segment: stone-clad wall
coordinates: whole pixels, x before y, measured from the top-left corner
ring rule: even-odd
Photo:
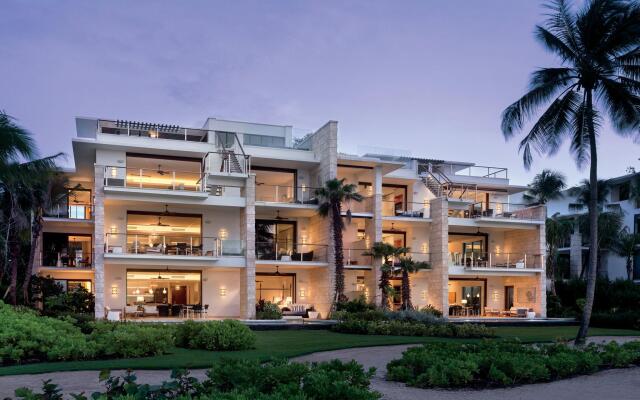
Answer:
[[[94,270],[95,318],[105,318],[105,282],[104,259],[104,240],[105,236],[104,219],[105,214],[104,207],[104,166],[95,165],[94,174],[94,238],[94,257],[93,262]]]
[[[429,237],[429,245],[431,261],[431,270],[429,274],[429,289],[427,295],[428,300],[430,304],[443,311],[443,315],[447,316],[449,307],[448,300],[448,228],[448,202],[446,197],[440,197],[431,200],[430,205],[432,222],[431,225],[431,233]]]
[[[246,267],[241,269],[240,278],[240,312],[241,318],[250,319],[255,318],[256,288],[255,243],[255,174],[251,174],[246,180],[244,192],[246,200],[246,208],[241,211],[241,223],[240,227],[241,236],[246,242]]]

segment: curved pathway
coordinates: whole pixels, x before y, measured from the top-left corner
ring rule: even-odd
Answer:
[[[366,368],[376,367],[376,375],[372,380],[372,388],[382,393],[384,399],[395,400],[425,399],[450,400],[467,399],[472,396],[476,400],[538,400],[542,398],[551,398],[555,400],[599,400],[605,398],[620,400],[637,400],[640,392],[640,368],[621,369],[604,371],[595,374],[547,383],[528,385],[504,389],[478,390],[440,390],[411,388],[396,382],[389,382],[384,379],[387,362],[400,357],[403,351],[410,347],[419,345],[408,345],[356,348],[316,353],[291,359],[294,361],[324,361],[338,358],[344,361],[356,360]],[[75,372],[61,372],[32,375],[19,375],[0,377],[0,398],[13,397],[15,389],[21,387],[39,389],[43,381],[49,379],[61,386],[64,393],[81,393],[90,394],[94,391],[103,389],[103,385],[98,382],[98,371],[77,371]],[[136,374],[140,383],[158,384],[165,380],[169,379],[170,371],[164,370],[137,370]],[[613,340],[620,342],[640,339],[640,337],[591,337],[588,341],[600,343]],[[191,370],[191,375],[200,379],[204,378],[206,369]],[[111,374],[120,375],[125,372],[113,370]]]

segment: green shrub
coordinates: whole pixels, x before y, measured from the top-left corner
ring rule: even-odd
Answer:
[[[640,342],[633,342],[622,345],[610,344],[603,346],[591,345],[584,348],[570,347],[564,344],[544,345],[527,345],[516,342],[506,342],[486,341],[479,344],[463,344],[449,343],[427,344],[421,347],[411,348],[404,352],[401,359],[391,361],[387,366],[387,379],[402,382],[412,386],[423,387],[500,387],[553,380],[583,374],[593,373],[599,369],[640,365]]]
[[[166,353],[173,345],[173,327],[159,324],[147,324],[143,323],[98,321],[93,324],[93,330],[88,337],[89,341],[94,344],[98,354],[102,357],[117,357],[121,358],[140,357],[162,354]]]
[[[256,335],[246,326],[239,321],[231,320],[224,320],[222,321],[214,321],[202,322],[188,321],[177,326],[176,331],[176,345],[180,347],[209,350],[220,351],[243,350],[253,348],[256,340]]]
[[[402,310],[400,311],[390,311],[385,313],[386,319],[392,321],[396,320],[410,322],[415,322],[431,324],[440,323],[444,323],[444,320],[440,317],[438,317],[431,312],[426,312],[415,310]]]
[[[375,370],[366,371],[354,361],[344,363],[338,360],[315,364],[290,363],[284,360],[262,363],[258,361],[236,360],[221,360],[207,373],[208,377],[202,381],[189,376],[188,372],[178,370],[171,373],[171,380],[155,386],[136,383],[136,376],[130,372],[121,377],[104,376],[101,372],[100,379],[105,385],[105,391],[94,393],[90,398],[111,399],[122,399],[241,400],[373,400],[381,398],[379,394],[369,389],[370,380]],[[46,399],[55,400],[62,399],[61,388],[50,381],[45,381],[41,394],[25,388],[16,390],[16,397],[26,399]],[[71,397],[80,400],[89,400],[84,394],[72,394]]]
[[[495,331],[483,325],[475,324],[456,324],[439,322],[434,324],[396,320],[392,321],[368,321],[355,319],[342,321],[331,327],[333,331],[344,333],[378,335],[415,336],[451,337],[468,338],[483,338],[495,336]]]
[[[93,358],[97,350],[86,339],[82,332],[70,322],[52,318],[39,316],[35,312],[26,310],[16,310],[0,301],[0,363],[4,365],[14,363],[42,361],[55,361],[85,359]]]
[[[94,312],[95,303],[95,299],[93,294],[82,287],[81,287],[69,292],[64,292],[57,295],[46,297],[44,300],[44,314],[50,316],[58,316],[72,314],[90,314]]]
[[[260,300],[256,307],[256,319],[261,320],[278,320],[282,318],[282,312],[279,307],[275,304],[264,300]]]
[[[368,311],[376,310],[377,308],[375,304],[367,302],[366,297],[363,295],[356,299],[348,301],[340,302],[336,303],[336,311],[344,311],[348,313],[360,313]]]
[[[425,313],[429,313],[435,316],[436,317],[442,317],[443,315],[442,311],[438,309],[434,306],[430,304],[428,304],[428,305],[420,309],[420,312]]]
[[[590,324],[591,326],[608,328],[631,329],[640,330],[640,310],[636,309],[636,310],[627,311],[603,312],[596,312],[592,314]]]

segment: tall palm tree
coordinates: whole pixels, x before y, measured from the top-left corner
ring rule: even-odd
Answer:
[[[390,307],[390,302],[392,291],[390,280],[393,274],[394,264],[394,260],[407,253],[410,249],[403,247],[396,247],[390,244],[383,242],[375,242],[373,245],[369,254],[376,258],[380,258],[382,259],[380,279],[378,287],[381,291],[381,300],[380,307],[384,310],[388,310]]]
[[[565,218],[559,218],[557,213],[551,217],[546,219],[545,228],[546,233],[547,261],[547,278],[551,285],[550,290],[553,295],[556,295],[555,282],[556,278],[558,255],[558,251],[565,241],[571,235],[573,228],[573,221]]]
[[[325,182],[325,186],[316,190],[316,195],[319,199],[319,214],[324,217],[329,217],[332,225],[335,259],[335,294],[333,304],[347,300],[344,291],[344,265],[343,242],[343,234],[344,224],[341,213],[341,207],[343,202],[350,201],[362,202],[363,196],[357,192],[357,186],[353,184],[344,184],[345,179],[332,179]],[[350,224],[351,215],[350,210],[347,213],[347,220]]]
[[[569,191],[571,195],[575,196],[577,204],[588,207],[591,196],[591,183],[586,179],[581,181],[581,184],[573,188]],[[596,185],[597,205],[598,209],[602,210],[603,206],[608,202],[607,198],[610,192],[610,186],[606,180],[598,180]]]
[[[525,193],[523,198],[530,203],[538,205],[544,205],[550,200],[558,199],[562,197],[562,190],[566,188],[566,178],[562,173],[548,169],[543,169],[540,173],[535,176],[527,191]]]
[[[31,159],[36,157],[37,153],[35,144],[29,132],[15,123],[15,120],[4,112],[0,110],[0,168],[10,162],[15,162],[21,158],[26,159]]]
[[[409,310],[413,309],[413,305],[411,301],[411,290],[409,274],[418,272],[420,270],[430,268],[430,263],[415,261],[410,257],[401,257],[397,266],[401,272],[402,280],[401,302],[402,301],[401,309],[405,310]]]
[[[605,252],[613,250],[624,226],[624,216],[622,210],[607,211],[600,212],[598,216],[597,239],[597,244],[598,252],[596,256],[598,268],[597,269],[597,276],[604,278],[607,277],[607,270],[601,261]],[[582,235],[591,241],[593,236],[590,230],[590,215],[581,215],[578,221]]]
[[[38,176],[34,177],[30,185],[31,221],[31,232],[30,249],[26,272],[22,286],[24,302],[28,303],[28,293],[35,262],[37,243],[43,230],[43,217],[47,211],[59,206],[66,205],[69,194],[68,180],[65,175],[56,171],[48,171]]]
[[[618,240],[614,244],[614,251],[620,256],[625,258],[626,262],[627,276],[631,282],[634,278],[634,260],[638,245],[640,245],[640,234],[631,232],[625,227],[620,233]]]
[[[580,10],[575,11],[569,2],[564,0],[556,0],[546,4],[549,11],[544,26],[536,26],[535,33],[537,38],[547,50],[559,58],[561,66],[539,69],[531,75],[529,91],[518,100],[505,109],[502,116],[502,130],[505,138],[509,139],[522,130],[529,121],[533,121],[533,125],[520,143],[525,168],[530,168],[533,159],[532,150],[542,154],[555,154],[567,138],[570,142],[570,150],[579,167],[590,164],[589,182],[595,187],[597,180],[597,138],[601,130],[604,115],[608,115],[612,126],[618,134],[639,139],[640,114],[640,5],[636,2],[625,0],[588,0]],[[589,200],[591,240],[586,301],[580,327],[576,339],[576,343],[583,344],[586,337],[594,300],[597,263],[598,198],[596,191],[591,191]],[[540,108],[549,105],[539,117],[535,118]]]

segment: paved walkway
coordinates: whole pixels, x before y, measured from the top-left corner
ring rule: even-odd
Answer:
[[[377,367],[376,375],[372,380],[372,388],[383,394],[383,398],[391,400],[434,399],[450,400],[467,399],[471,396],[476,400],[538,400],[545,397],[556,400],[600,400],[604,398],[620,400],[637,400],[640,392],[640,368],[623,369],[603,371],[596,374],[548,383],[529,385],[505,389],[481,390],[436,390],[411,388],[399,383],[385,381],[386,363],[400,357],[402,352],[408,348],[416,345],[390,346],[347,349],[316,353],[292,359],[296,361],[323,361],[337,358],[345,361],[356,360],[367,368]],[[84,392],[89,395],[94,391],[104,389],[98,381],[98,371],[78,371],[76,372],[61,372],[32,375],[23,375],[0,377],[0,398],[13,397],[14,390],[19,387],[40,388],[44,380],[50,379],[60,385],[65,393],[77,393]],[[135,372],[140,383],[158,384],[169,378],[170,372],[165,370],[143,370]],[[640,339],[640,337],[591,337],[588,341],[601,343],[613,340],[620,342]],[[206,369],[192,370],[191,375],[200,379],[204,378]],[[121,375],[125,371],[112,371],[113,374]]]

